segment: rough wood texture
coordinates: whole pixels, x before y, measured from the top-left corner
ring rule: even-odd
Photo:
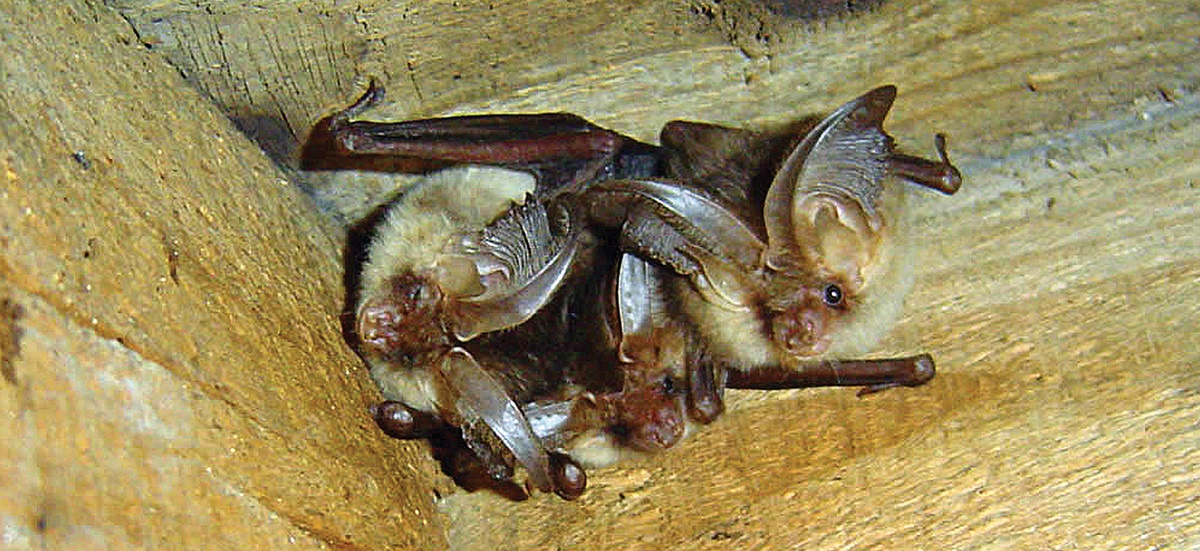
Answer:
[[[600,541],[603,548],[843,548],[849,546],[896,548],[1191,548],[1200,543],[1197,509],[1200,425],[1200,345],[1193,336],[1200,312],[1194,300],[1200,276],[1200,232],[1196,231],[1199,169],[1194,154],[1200,147],[1200,98],[1192,96],[1146,110],[1148,120],[1126,121],[1121,130],[1060,141],[1054,150],[1028,151],[1012,163],[964,162],[970,185],[953,201],[931,196],[921,231],[933,246],[921,257],[922,273],[907,317],[883,349],[895,353],[934,352],[942,371],[929,386],[859,399],[847,390],[736,394],[726,417],[669,454],[595,474],[583,499],[568,506],[545,498],[529,506],[514,506],[484,495],[455,495],[444,506],[452,515],[452,542],[474,550],[518,540],[532,548],[577,547]]]
[[[455,548],[959,548],[1196,547],[1199,533],[1200,343],[1193,335],[1198,324],[1200,127],[1200,7],[1189,1],[926,2],[894,0],[869,13],[813,26],[786,21],[748,2],[441,2],[279,3],[115,3],[145,43],[172,60],[186,77],[235,118],[286,121],[258,138],[285,160],[291,152],[285,139],[360,92],[364,75],[383,78],[394,104],[377,115],[401,118],[452,112],[569,110],[646,140],[672,117],[763,127],[827,110],[877,84],[895,82],[901,91],[889,128],[908,149],[931,154],[932,132],[943,130],[968,181],[958,197],[922,199],[921,232],[929,241],[907,317],[879,353],[930,351],[941,370],[931,385],[857,399],[850,390],[736,394],[725,418],[666,454],[592,474],[589,493],[572,504],[547,495],[516,504],[485,494],[452,493],[439,501],[445,519],[428,517],[427,494],[397,489],[415,468],[415,487],[427,486],[433,460],[373,434],[361,412],[370,390],[343,391],[363,381],[338,340],[336,274],[308,276],[326,287],[296,287],[294,272],[260,269],[245,240],[286,240],[278,216],[295,216],[291,195],[261,191],[277,178],[265,163],[247,180],[213,160],[249,154],[240,140],[203,141],[225,127],[209,119],[155,114],[171,131],[129,130],[123,141],[106,142],[90,117],[95,105],[130,105],[133,126],[153,112],[147,90],[124,83],[86,95],[71,86],[70,53],[42,53],[54,24],[18,28],[23,12],[5,23],[5,175],[3,276],[18,283],[8,302],[31,321],[0,325],[0,342],[59,342],[47,316],[57,314],[112,358],[147,357],[217,406],[241,405],[221,426],[270,426],[269,434],[290,435],[302,420],[314,433],[289,452],[326,459],[285,483],[278,455],[216,456],[222,444],[189,451],[219,466],[228,502],[206,518],[181,498],[209,479],[190,471],[155,501],[122,500],[91,525],[122,526],[142,542],[152,533],[190,540],[181,526],[199,517],[227,528],[260,525],[316,543],[345,525],[360,545],[436,543],[444,530]],[[89,182],[116,161],[148,182],[172,173],[146,152],[183,140],[219,152],[185,155],[172,170],[237,188],[242,201],[186,202],[178,212],[154,209],[115,175]],[[6,450],[5,465],[40,465],[34,458],[107,441],[93,434],[111,418],[133,427],[143,410],[97,405],[89,421],[47,406],[50,424],[5,420],[5,433],[57,443]],[[277,332],[263,348],[241,347],[236,361],[256,366],[240,372],[215,342],[248,343],[263,312],[291,322],[317,305],[325,317],[299,347]],[[36,511],[93,510],[40,481],[3,495],[27,530],[53,523]],[[115,234],[134,251],[142,240],[156,278],[168,277],[172,249],[190,309],[160,311],[154,283],[129,278],[141,256],[116,248]],[[130,493],[146,480],[98,465],[82,451],[66,473]],[[22,367],[32,343],[5,362],[5,404],[16,404],[29,373],[62,373],[61,360],[40,370]],[[207,309],[201,305],[242,262],[260,285]],[[282,349],[307,353],[291,361],[320,382],[265,376]],[[348,471],[370,474],[351,499],[303,500],[301,494],[347,487]],[[295,251],[315,270],[336,268],[332,243]],[[95,232],[71,226],[87,199],[103,201]],[[420,536],[387,523],[408,521],[413,504],[431,524]],[[54,84],[18,90],[13,66]],[[311,383],[336,389],[304,399],[279,406]],[[110,156],[92,144],[127,143],[143,148]],[[47,182],[36,191],[10,189],[17,176]],[[179,349],[150,346],[176,332],[188,338]],[[25,494],[56,496],[54,507],[25,505]],[[22,210],[35,204],[54,208],[41,223]],[[177,90],[152,102],[196,104]],[[249,502],[275,522],[242,517]],[[69,155],[82,148],[93,167],[85,171]]]
[[[146,51],[113,9],[68,1],[43,8],[17,1],[0,7],[0,264],[0,438],[0,540],[5,548],[284,548],[426,548],[444,545],[443,526],[433,506],[429,480],[436,471],[419,447],[380,439],[365,409],[378,395],[340,336],[340,245],[333,232],[276,167],[158,56]]]

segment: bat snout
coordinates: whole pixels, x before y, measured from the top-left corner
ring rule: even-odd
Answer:
[[[673,446],[684,436],[686,425],[682,405],[676,396],[649,389],[638,389],[625,392],[620,413],[621,420],[615,427],[618,433],[629,447],[643,451],[656,451],[668,449]]]
[[[830,346],[826,335],[828,324],[827,317],[821,308],[807,308],[802,307],[792,309],[774,317],[772,321],[773,340],[790,355],[797,356],[814,356],[822,353]]]
[[[418,277],[405,278],[401,277],[392,282],[389,293],[367,298],[359,308],[356,321],[356,332],[361,343],[366,351],[383,357],[404,356],[411,357],[445,344],[446,338],[439,326],[441,294],[435,288]]]

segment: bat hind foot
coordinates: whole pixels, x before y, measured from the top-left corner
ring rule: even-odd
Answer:
[[[394,438],[401,439],[416,439],[427,438],[446,427],[442,419],[434,414],[414,409],[401,402],[388,400],[370,407],[370,413],[383,432]]]
[[[579,497],[586,488],[587,480],[585,469],[567,455],[551,451],[549,455],[550,463],[550,471],[553,483],[554,491],[558,496],[565,500],[573,500]]]

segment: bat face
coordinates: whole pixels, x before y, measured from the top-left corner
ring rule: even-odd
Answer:
[[[912,266],[903,228],[905,189],[892,182],[894,187],[884,190],[874,206],[873,217],[868,218],[858,202],[852,198],[817,197],[803,201],[795,247],[769,260],[764,283],[765,310],[773,341],[780,354],[800,358],[845,357],[865,353],[894,322],[912,282]]]
[[[846,327],[868,325],[884,328],[891,324],[891,319],[860,319],[886,317],[885,310],[898,311],[898,307],[881,309],[876,306],[890,295],[898,303],[908,290],[884,279],[894,279],[902,232],[896,231],[903,205],[904,188],[897,188],[888,166],[892,139],[882,131],[882,124],[895,98],[895,88],[884,86],[855,99],[829,115],[796,146],[773,179],[763,210],[767,237],[766,267],[769,272],[766,292],[772,339],[778,349],[791,356],[814,357],[830,352],[844,355],[850,346],[870,347],[873,335],[845,335]]]
[[[618,263],[615,281],[615,315],[619,320],[619,341],[617,350],[624,381],[623,389],[619,394],[615,427],[624,444],[636,450],[655,451],[670,448],[683,437],[687,420],[684,387],[686,376],[686,340],[684,332],[670,318],[662,289],[665,273],[637,256],[622,254]]]
[[[939,162],[896,153],[881,125],[896,95],[891,86],[875,89],[837,109],[796,142],[751,132],[692,123],[670,123],[664,131],[662,148],[642,144],[568,114],[475,116],[396,123],[352,122],[349,118],[382,95],[374,87],[352,108],[320,122],[306,154],[322,143],[321,165],[356,156],[398,158],[388,166],[468,166],[435,173],[392,206],[371,245],[356,308],[357,343],[387,401],[373,411],[381,428],[402,439],[451,435],[471,461],[496,480],[511,481],[515,465],[525,469],[533,486],[572,499],[587,485],[582,465],[604,465],[631,453],[660,451],[674,446],[695,423],[709,423],[723,412],[723,388],[791,388],[832,385],[866,385],[869,390],[922,384],[934,376],[928,355],[882,361],[842,360],[863,352],[895,319],[910,279],[901,223],[906,180],[952,194],[961,182],[938,137]]]

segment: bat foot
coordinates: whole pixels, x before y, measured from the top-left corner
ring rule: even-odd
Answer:
[[[565,500],[573,500],[578,498],[586,488],[587,481],[586,472],[581,466],[568,456],[560,453],[553,452],[549,454],[552,480],[555,494]]]
[[[924,385],[936,376],[936,368],[931,356],[927,354],[923,354],[910,358],[897,360],[902,367],[894,373],[894,379],[889,381],[866,386],[857,391],[857,396],[861,397],[897,387],[914,387]]]
[[[385,434],[398,439],[416,439],[427,438],[446,427],[442,419],[434,414],[414,409],[401,402],[388,400],[371,406],[369,411],[379,427]]]
[[[962,177],[960,172],[949,160],[946,149],[946,139],[944,134],[938,133],[935,137],[935,147],[939,157],[938,161],[897,153],[892,155],[890,162],[897,175],[911,182],[937,191],[947,195],[952,195],[958,191],[962,184]]]

